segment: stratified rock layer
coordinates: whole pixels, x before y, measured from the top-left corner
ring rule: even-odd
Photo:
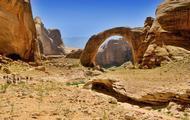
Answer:
[[[57,29],[51,29],[47,30],[39,17],[36,17],[34,21],[35,21],[35,22],[37,33],[38,38],[40,42],[40,50],[42,54],[47,55],[60,55],[65,53],[64,48],[64,44],[63,44],[60,31]]]
[[[128,61],[132,60],[131,49],[127,42],[126,41],[125,42],[122,38],[118,40],[116,39],[112,39],[103,44],[100,48],[96,56],[96,60],[97,64],[101,66],[102,67],[106,67],[119,66]]]
[[[31,8],[29,0],[1,0],[0,3],[0,54],[7,56],[17,56],[24,60],[34,60],[34,56],[38,54],[33,52],[38,52],[35,50],[39,50],[36,47],[37,44],[35,39],[36,37],[36,33],[35,26],[33,21]]]
[[[153,24],[149,31],[147,36],[146,41],[149,46],[146,51],[143,57],[142,58],[142,65],[152,67],[150,66],[160,65],[162,61],[169,60],[171,60],[173,55],[168,52],[171,50],[167,49],[168,44],[169,45],[175,46],[177,47],[181,47],[187,50],[190,50],[190,6],[190,1],[184,0],[167,0],[159,6],[156,12],[156,19]],[[182,53],[186,53],[188,52],[184,50]],[[177,49],[179,48],[175,48],[175,50]]]

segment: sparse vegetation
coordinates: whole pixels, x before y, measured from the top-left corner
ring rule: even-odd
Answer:
[[[68,82],[65,84],[68,86],[75,86],[80,87],[78,86],[82,85],[86,83],[82,80],[80,81]]]
[[[4,115],[13,116],[13,119],[16,119],[15,115],[23,119],[21,109],[26,112],[26,116],[30,118],[31,117],[36,119],[43,116],[49,116],[49,119],[54,118],[72,118],[75,113],[78,113],[80,117],[85,116],[87,117],[83,119],[89,119],[89,116],[95,116],[104,120],[108,120],[111,118],[119,119],[117,118],[125,118],[121,115],[128,111],[133,111],[137,109],[131,106],[129,110],[125,110],[128,108],[123,108],[117,109],[121,105],[119,104],[110,104],[110,98],[97,94],[94,95],[90,92],[85,92],[86,90],[81,89],[83,85],[87,82],[92,79],[92,76],[88,76],[85,72],[89,71],[88,69],[77,65],[78,61],[71,60],[71,63],[76,66],[68,70],[67,65],[61,65],[64,67],[57,67],[53,65],[48,66],[51,61],[46,65],[43,65],[47,68],[47,72],[37,72],[26,65],[22,65],[19,63],[9,64],[8,67],[13,71],[20,72],[21,76],[28,76],[35,75],[34,78],[36,80],[26,82],[22,81],[17,84],[10,85],[3,82],[0,86],[0,91],[4,94],[0,94],[0,102],[1,104],[0,109],[2,110],[0,114],[0,118],[8,118]],[[166,88],[174,79],[172,78],[180,78],[181,83],[184,79],[184,74],[186,77],[190,76],[188,72],[189,70],[188,65],[189,63],[187,62],[177,70],[179,64],[182,65],[178,61],[159,68],[145,70],[143,69],[129,69],[121,67],[115,67],[113,71],[111,70],[98,75],[94,78],[107,78],[127,81],[131,86],[136,85],[141,85],[148,82],[146,85],[146,90],[150,84],[154,84],[152,83],[159,82],[159,86],[163,84]],[[170,105],[167,112],[164,112],[166,108],[162,107],[158,109],[146,110],[149,112],[158,113],[162,116],[168,116],[174,118],[175,114],[170,111],[171,107]],[[188,114],[182,111],[179,111],[181,119],[188,120],[189,118]],[[53,59],[54,63],[60,63],[57,61],[63,61],[65,60]],[[107,113],[110,113],[110,111],[118,113],[113,115]],[[69,59],[67,59],[67,63],[70,63]],[[7,101],[12,101],[8,104],[7,106]],[[140,110],[145,108],[137,108]],[[178,74],[183,72],[183,75]],[[3,111],[8,111],[8,114]],[[48,71],[48,77],[46,76]],[[9,92],[6,92],[8,88]],[[173,73],[175,76],[172,77]],[[64,62],[60,64],[65,64]],[[32,114],[30,117],[30,113]]]
[[[7,90],[10,85],[11,84],[5,83],[3,84],[1,84],[0,87],[0,93],[6,93]]]

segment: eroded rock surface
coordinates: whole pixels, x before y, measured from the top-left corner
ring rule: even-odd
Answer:
[[[103,44],[99,49],[99,50],[96,56],[96,60],[97,64],[101,66],[102,67],[104,67],[119,66],[126,62],[132,60],[132,56],[131,49],[128,43],[121,38],[122,39],[116,40],[118,39],[112,39]]]
[[[91,37],[88,42],[85,48],[81,58],[81,62],[84,66],[91,67],[98,65],[95,61],[96,55],[99,47],[105,40],[107,38],[111,36],[118,35],[122,36],[128,40],[129,44],[132,49],[134,64],[141,64],[141,66],[147,66],[150,68],[161,65],[164,60],[168,62],[172,60],[176,60],[175,53],[171,54],[171,53],[167,46],[172,46],[178,54],[181,49],[177,49],[180,47],[187,53],[187,51],[190,51],[190,21],[189,17],[190,15],[190,11],[189,4],[190,6],[190,1],[184,0],[166,0],[157,8],[156,13],[156,19],[149,17],[145,20],[144,28],[115,28],[104,31],[98,34]]]
[[[178,89],[175,89],[176,85],[175,87],[169,86],[168,87],[162,86],[157,86],[156,88],[156,83],[151,83],[145,87],[143,84],[137,84],[135,85],[127,81],[122,80],[102,79],[94,79],[86,84],[83,88],[96,90],[102,93],[104,93],[110,95],[114,97],[119,101],[122,102],[126,102],[134,104],[141,104],[158,105],[163,105],[168,103],[171,101],[177,101],[181,103],[186,103],[190,104],[190,90],[188,87],[188,82],[184,83],[183,82],[184,88],[180,88],[182,87],[178,86]]]
[[[57,29],[51,29],[47,30],[39,17],[36,17],[34,21],[35,21],[35,22],[37,33],[38,38],[40,43],[39,42],[40,46],[40,50],[42,54],[47,55],[61,55],[65,53],[64,48],[64,44],[63,44],[60,31]]]
[[[67,58],[80,59],[81,55],[83,51],[82,49],[78,49],[74,50],[71,50],[70,53],[67,54],[66,57]]]
[[[190,9],[189,7],[190,1],[184,0],[167,0],[161,4],[157,9],[156,14],[156,19],[148,32],[148,34],[146,38],[146,43],[150,44],[144,55],[142,64],[151,66],[153,62],[159,65],[160,65],[162,61],[170,58],[171,60],[171,56],[175,56],[167,52],[167,45],[184,48],[185,49],[189,51],[190,49],[189,44],[190,46],[190,21],[189,17],[190,13]],[[147,58],[147,54],[151,55],[152,57]],[[163,49],[165,51],[163,56],[159,56],[163,53]],[[156,56],[155,54],[155,48],[158,50],[156,50]],[[154,48],[151,46],[154,46]],[[179,48],[174,48],[177,49]]]
[[[31,8],[30,3],[30,1],[22,0],[1,0],[0,3],[0,30],[1,28],[0,35],[0,54],[7,56],[11,55],[10,56],[15,55],[20,57],[21,59],[26,60],[34,60],[36,50],[38,50],[36,44],[37,40],[35,40],[36,38],[36,33],[35,26],[33,21]]]
[[[116,28],[111,29],[98,33],[97,35],[93,35],[89,40],[87,43],[85,48],[81,56],[81,58],[80,60],[82,65],[86,66],[87,67],[93,67],[97,65],[96,60],[96,56],[99,48],[106,39],[113,36],[122,36],[128,43],[131,48],[132,52],[132,56],[134,64],[139,62],[139,57],[143,55],[140,54],[143,52],[140,52],[142,48],[141,47],[145,48],[144,47],[142,44],[142,42],[145,36],[144,32],[142,28],[137,28],[133,29],[125,27],[118,27]]]

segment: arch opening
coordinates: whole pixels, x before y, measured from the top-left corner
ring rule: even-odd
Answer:
[[[80,58],[80,61],[83,66],[88,67],[93,67],[97,66],[96,61],[96,55],[100,46],[105,42],[107,38],[114,36],[122,36],[128,43],[132,51],[132,55],[133,61],[132,61],[134,65],[138,63],[138,53],[141,40],[139,36],[142,36],[142,32],[140,31],[132,31],[132,29],[127,27],[118,27],[110,29],[104,31],[92,36],[88,41],[82,54]]]
[[[21,60],[21,58],[19,54],[13,53],[6,56],[7,57],[15,61],[20,60]]]
[[[103,43],[100,46],[96,54],[95,61],[96,65],[100,66],[101,67],[107,68],[114,67],[114,66],[118,67],[127,62],[132,62],[133,64],[133,60],[132,49],[126,37],[119,35],[114,35],[105,39]]]

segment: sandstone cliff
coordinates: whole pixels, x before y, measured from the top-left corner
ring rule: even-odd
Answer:
[[[131,49],[129,45],[126,41],[121,38],[122,39],[116,40],[118,39],[112,39],[103,44],[100,48],[96,56],[96,63],[102,67],[106,67],[119,66],[128,61],[132,60]]]
[[[0,3],[0,54],[11,57],[15,58],[20,58],[23,60],[36,60],[38,59],[34,56],[38,56],[38,49],[36,45],[38,44],[36,38],[36,31],[35,26],[33,21],[31,8],[29,0],[1,0]]]
[[[51,29],[47,30],[39,17],[36,17],[34,21],[35,21],[36,28],[37,32],[37,34],[40,44],[40,50],[42,54],[47,55],[61,55],[65,53],[64,48],[64,44],[63,44],[60,31],[57,29]]]
[[[167,61],[177,57],[171,57],[175,56],[168,51],[172,51],[167,46],[169,45],[186,49],[180,52],[183,53],[187,53],[188,51],[187,50],[190,50],[190,18],[189,20],[190,15],[190,11],[189,4],[190,6],[190,1],[184,0],[167,0],[161,4],[157,9],[156,14],[156,20],[154,21],[152,26],[148,32],[145,40],[146,42],[149,46],[148,46],[143,58],[142,59],[142,65],[144,66],[146,65],[150,67],[150,66],[155,65],[160,65],[162,61]],[[173,48],[177,51],[180,50],[177,48]]]

